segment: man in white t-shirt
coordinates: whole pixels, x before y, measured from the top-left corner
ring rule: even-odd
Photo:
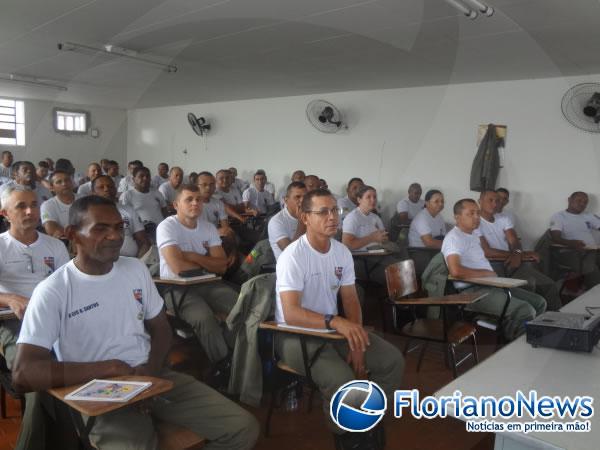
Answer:
[[[52,175],[51,180],[52,190],[55,196],[42,203],[41,208],[41,222],[47,234],[56,238],[61,239],[65,238],[65,229],[68,224],[69,210],[76,197],[73,191],[73,184],[71,176],[68,172],[61,170],[56,170]]]
[[[216,190],[216,183],[215,178],[210,172],[204,171],[198,174],[197,185],[203,202],[201,218],[217,227],[220,236],[226,236],[235,239],[235,234],[229,225],[228,216],[224,203],[213,196]],[[235,211],[231,211],[237,218],[241,218]]]
[[[152,177],[150,188],[156,190],[164,183],[165,183],[169,180],[169,176],[170,172],[168,163],[162,162],[157,165],[157,174]]]
[[[120,184],[121,179],[122,181],[123,176],[119,174],[119,165],[117,161],[111,160],[108,163],[106,175],[110,176],[112,178],[115,185],[117,188]]]
[[[268,225],[268,238],[276,260],[277,260],[282,252],[290,243],[295,241],[307,231],[303,222],[298,220],[301,212],[301,205],[303,197],[306,193],[306,188],[303,182],[295,181],[288,185],[287,191],[285,197],[285,207],[270,219]]]
[[[485,255],[479,237],[475,232],[480,223],[480,210],[474,199],[461,199],[454,206],[454,216],[457,224],[444,238],[441,251],[448,267],[449,274],[458,279],[478,277],[495,277],[496,275]],[[521,289],[511,289],[512,298],[506,311],[503,326],[503,333],[508,340],[513,340],[525,331],[525,322],[533,319],[546,310],[546,301],[540,295]],[[470,311],[497,317],[501,315],[506,302],[506,293],[501,289],[472,285],[459,281],[454,283],[458,289],[484,291],[489,295],[465,308]]]
[[[128,163],[128,174],[119,181],[118,188],[118,194],[121,195],[126,191],[131,190],[135,188],[134,175],[134,171],[138,168],[143,167],[142,161],[137,160],[133,160]]]
[[[146,234],[144,226],[133,209],[129,206],[120,204],[117,199],[116,187],[111,177],[107,175],[101,175],[95,179],[92,183],[93,194],[106,198],[115,202],[123,221],[124,238],[120,253],[121,256],[127,256],[140,258],[146,254],[152,245]]]
[[[13,381],[19,391],[43,391],[52,388],[85,383],[95,378],[107,378],[124,375],[154,376],[173,381],[173,389],[160,395],[163,401],[147,402],[145,414],[135,405],[97,417],[89,435],[93,447],[105,449],[138,448],[157,448],[157,439],[152,420],[158,420],[183,426],[208,439],[207,449],[251,449],[259,433],[256,420],[237,405],[188,375],[173,372],[164,365],[171,344],[172,332],[163,309],[163,302],[145,266],[137,259],[118,256],[123,238],[122,218],[111,200],[92,195],[78,199],[71,208],[68,236],[77,248],[77,256],[41,283],[33,292],[24,320],[18,344]]]
[[[303,199],[301,220],[305,223],[307,233],[288,246],[281,254],[277,263],[276,298],[275,318],[277,322],[285,322],[290,325],[310,328],[335,330],[345,337],[344,341],[306,340],[307,355],[309,360],[315,359],[311,367],[312,378],[324,397],[323,405],[328,422],[335,434],[340,448],[369,448],[374,439],[373,433],[345,433],[330,421],[328,411],[331,396],[344,384],[355,379],[370,379],[376,382],[390,398],[402,381],[404,362],[401,352],[394,346],[376,335],[368,332],[362,327],[362,315],[355,286],[354,265],[351,253],[344,245],[333,239],[338,229],[339,211],[336,200],[329,191],[319,189],[306,194]],[[277,332],[275,345],[278,355],[284,363],[303,375],[305,371],[299,337],[291,334]],[[343,305],[345,317],[338,315],[338,295]],[[378,433],[384,429],[379,424]]]
[[[260,214],[266,214],[270,207],[276,203],[272,194],[264,189],[267,181],[266,175],[257,171],[254,177],[254,186],[250,186],[244,192],[243,190],[242,199],[246,208],[256,210]]]
[[[582,273],[584,277],[584,283],[588,289],[600,283],[600,253],[597,249],[598,245],[591,231],[600,229],[600,217],[589,213],[585,213],[589,200],[587,193],[576,191],[568,198],[568,208],[553,215],[550,222],[550,231],[553,242],[564,246],[566,248],[555,252],[559,263],[570,267],[573,272]]]
[[[238,173],[236,168],[235,167],[231,167],[228,169],[232,176],[232,185],[236,187],[240,193],[242,193],[248,188],[250,184],[246,181],[242,179],[237,177]]]
[[[516,218],[513,212],[504,208],[508,205],[510,199],[510,195],[509,191],[505,188],[502,187],[495,190],[498,195],[499,202],[497,214],[505,216],[510,220],[512,224],[516,227],[517,223],[516,222]]]
[[[292,173],[290,183],[295,182],[300,182],[304,183],[306,176],[304,171],[300,170],[297,170]],[[279,201],[281,209],[285,208],[285,198],[287,194],[287,186],[282,186],[277,196],[277,198]]]
[[[214,197],[222,201],[232,207],[238,212],[245,212],[241,193],[233,183],[233,175],[226,169],[221,169],[215,174],[216,186]]]
[[[32,190],[36,192],[38,204],[39,207],[42,203],[52,197],[51,192],[40,184],[36,184],[35,179],[35,168],[32,162],[26,161],[16,161],[11,168],[12,180],[0,186],[0,193],[9,186],[20,185]]]
[[[500,276],[527,280],[530,289],[545,298],[549,310],[558,310],[562,305],[558,289],[553,280],[536,269],[532,263],[539,263],[539,255],[532,251],[523,251],[520,240],[508,216],[496,213],[499,202],[497,191],[483,191],[479,197],[480,213],[480,226],[474,232],[480,239],[485,256],[492,260],[491,265],[494,271]]]
[[[77,192],[78,196],[83,196],[92,194],[92,186],[91,188],[92,181],[102,173],[101,165],[95,162],[93,162],[88,165],[87,170],[87,181],[79,186]]]
[[[183,181],[183,170],[179,167],[175,166],[170,169],[167,181],[163,183],[158,187],[158,191],[162,194],[165,199],[167,205],[167,209],[169,214],[174,214],[175,212],[173,205],[177,192]]]
[[[126,191],[122,194],[120,200],[123,205],[131,206],[144,225],[151,224],[158,225],[168,214],[166,207],[166,201],[160,192],[156,191],[150,190],[150,172],[148,168],[144,167],[138,167],[133,171],[134,188]]]
[[[0,177],[11,179],[11,173],[13,161],[13,156],[12,152],[6,150],[1,153],[0,170]]]
[[[408,189],[408,197],[403,199],[397,204],[396,209],[399,216],[399,221],[401,224],[410,225],[411,222],[415,217],[425,206],[425,201],[421,199],[422,191],[422,186],[418,183],[412,183]]]
[[[188,270],[203,269],[208,272],[222,275],[232,262],[227,257],[221,245],[221,240],[215,226],[200,217],[204,203],[198,187],[194,185],[182,185],[175,202],[176,215],[167,218],[157,227],[157,244],[160,256],[160,278],[175,278],[180,273]],[[237,292],[223,281],[216,281],[193,286],[188,289],[173,289],[174,296],[168,304],[169,308],[176,309],[179,316],[193,327],[197,337],[210,360],[218,370],[227,370],[229,350],[215,313],[228,314],[237,299]]]

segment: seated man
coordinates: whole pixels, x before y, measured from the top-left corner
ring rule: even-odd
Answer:
[[[56,170],[52,175],[51,180],[52,190],[55,196],[46,201],[41,204],[41,218],[42,224],[47,234],[56,238],[65,238],[65,229],[68,225],[69,209],[76,198],[73,192],[73,183],[70,174],[62,170]]]
[[[236,187],[239,192],[242,193],[249,187],[249,183],[248,182],[237,177],[238,173],[236,168],[235,167],[231,167],[228,169],[232,176],[233,180],[232,185]]]
[[[0,193],[10,186],[20,185],[36,192],[37,197],[38,207],[52,196],[50,192],[40,184],[37,184],[35,180],[35,169],[33,163],[26,161],[18,161],[13,164],[11,172],[12,176],[12,180],[0,186]]]
[[[123,205],[127,205],[131,207],[145,226],[149,224],[158,225],[168,214],[166,207],[166,201],[160,192],[150,190],[150,172],[148,168],[144,167],[136,167],[133,173],[134,189],[127,190],[121,196],[120,200]]]
[[[480,225],[480,211],[474,199],[462,199],[454,204],[454,215],[457,225],[446,236],[443,242],[441,251],[447,264],[450,275],[456,278],[483,277],[495,277],[496,275],[484,254],[479,238],[474,232]],[[509,340],[513,340],[525,331],[525,322],[533,319],[546,310],[546,302],[540,295],[521,289],[511,289],[512,297],[505,316],[503,334]],[[486,297],[466,307],[466,310],[497,317],[501,316],[506,300],[506,293],[501,289],[472,285],[462,282],[454,282],[457,289],[484,291],[488,293]]]
[[[13,153],[7,150],[4,150],[1,155],[0,168],[0,177],[11,179],[12,178],[11,174],[13,161]]]
[[[301,219],[306,227],[307,233],[291,244],[282,252],[277,263],[276,300],[276,321],[296,326],[321,329],[326,328],[335,330],[345,337],[345,341],[328,342],[323,346],[323,340],[311,339],[306,340],[309,360],[322,347],[321,351],[311,367],[311,374],[324,398],[323,405],[328,422],[335,434],[338,448],[347,449],[371,448],[373,433],[345,433],[331,422],[328,414],[330,399],[339,387],[350,380],[368,378],[379,384],[390,398],[401,383],[404,367],[404,361],[401,353],[396,347],[374,334],[367,332],[362,325],[362,316],[355,287],[354,262],[348,248],[332,238],[338,230],[339,212],[335,199],[329,191],[319,189],[306,194],[302,202]],[[276,333],[275,349],[283,362],[300,373],[304,373],[303,358],[298,336],[285,333]],[[345,317],[338,316],[338,294],[342,301]]]
[[[434,255],[441,249],[443,240],[446,233],[446,224],[440,212],[444,209],[444,197],[441,191],[433,189],[427,192],[425,196],[425,205],[410,221],[410,226],[408,235],[409,253],[415,264],[416,274],[421,275]],[[425,251],[422,249],[428,249],[432,251]]]
[[[111,177],[107,175],[101,175],[92,181],[92,194],[103,197],[115,202],[123,222],[124,239],[120,252],[121,256],[137,257],[140,258],[146,254],[150,248],[151,244],[147,236],[143,225],[137,215],[130,206],[118,203],[117,196],[116,187]]]
[[[412,183],[408,189],[408,197],[399,201],[396,207],[396,210],[399,216],[399,222],[402,224],[409,225],[414,218],[424,207],[426,203],[421,199],[422,191],[422,186],[418,183]]]
[[[133,160],[128,163],[128,173],[125,177],[121,178],[121,179],[118,185],[118,194],[121,195],[126,191],[131,190],[135,188],[134,175],[134,170],[143,166],[142,162],[138,160]]]
[[[523,261],[527,258],[533,262],[539,262],[539,255],[531,251],[523,251],[518,237],[509,216],[496,213],[499,202],[497,191],[483,191],[479,197],[480,213],[480,226],[474,233],[479,236],[486,258],[502,259],[502,262],[492,262],[491,266],[499,276],[527,280],[532,291],[536,292],[546,299],[549,310],[557,311],[562,305],[558,289],[552,279],[535,269],[530,262]]]
[[[358,206],[357,194],[359,190],[364,184],[363,180],[359,178],[355,177],[349,180],[346,191],[347,195],[344,197],[337,199],[337,204],[342,210],[340,217],[339,225],[341,229],[345,217],[353,210]]]
[[[221,245],[221,240],[215,226],[201,218],[204,202],[197,186],[193,185],[182,185],[175,202],[176,215],[168,217],[157,228],[157,244],[160,256],[160,277],[165,278],[173,278],[183,271],[195,269],[201,269],[221,275],[227,270],[229,262]],[[217,281],[190,287],[182,303],[184,289],[175,289],[174,294],[179,316],[193,327],[197,337],[209,359],[216,367],[218,371],[227,370],[229,350],[218,321],[215,317],[215,312],[228,314],[236,302],[238,293],[228,285],[221,281]],[[172,309],[176,306],[169,303],[168,307]]]
[[[275,198],[275,194],[276,192],[274,184],[269,181],[268,182],[267,176],[265,170],[261,169],[259,169],[255,172],[258,174],[264,175],[265,177],[265,185],[264,189],[268,192]]]
[[[509,204],[510,194],[508,190],[502,187],[495,190],[498,196],[499,202],[497,213],[506,216],[511,222],[516,227],[516,218],[513,212],[504,208]]]
[[[276,260],[277,260],[282,252],[290,243],[295,241],[304,234],[306,230],[303,222],[299,220],[302,199],[306,192],[306,188],[302,182],[295,181],[289,184],[285,198],[285,208],[280,211],[269,220],[268,227],[268,238]]]
[[[50,174],[49,165],[47,161],[43,160],[44,161],[39,161],[36,170],[36,174],[35,178],[36,184],[41,184],[45,188],[51,191]]]
[[[94,378],[105,378],[123,375],[144,375],[157,376],[172,381],[175,388],[160,395],[163,401],[146,402],[150,414],[143,413],[136,405],[98,416],[89,434],[93,446],[100,449],[157,448],[153,419],[181,425],[208,439],[207,449],[251,449],[258,435],[258,426],[255,419],[237,405],[189,376],[172,371],[165,367],[165,360],[171,344],[172,333],[163,309],[163,303],[145,266],[134,258],[118,257],[123,238],[121,216],[111,200],[92,195],[77,200],[71,208],[68,236],[77,248],[77,256],[38,286],[32,295],[19,338],[13,378],[15,386],[21,391],[42,391],[54,387],[69,386],[87,382]],[[56,358],[50,353],[54,350]]]
[[[569,266],[572,271],[584,274],[584,284],[588,289],[600,283],[600,253],[596,250],[586,250],[586,248],[595,249],[598,245],[592,233],[593,229],[600,230],[600,220],[597,216],[585,212],[589,199],[587,194],[583,192],[573,192],[568,200],[568,208],[553,215],[550,224],[550,231],[553,242],[567,247],[556,252],[559,263]]]
[[[179,167],[175,166],[170,169],[167,181],[163,183],[158,187],[158,191],[162,194],[165,199],[167,205],[167,209],[169,214],[174,214],[175,212],[173,207],[173,203],[176,197],[177,191],[180,187],[183,181],[183,170]]]
[[[169,166],[166,162],[161,162],[157,167],[157,174],[152,177],[151,184],[151,189],[156,190],[160,187],[159,186],[168,181],[170,172],[169,170]]]
[[[101,174],[101,167],[97,162],[93,162],[88,165],[87,172],[87,181],[80,185],[77,191],[78,196],[83,196],[92,194],[92,189],[91,185],[93,180]]]
[[[246,209],[251,209],[255,210],[260,214],[266,214],[270,207],[276,203],[272,194],[264,189],[267,181],[266,174],[257,171],[254,177],[254,185],[249,187],[243,192],[242,197]]]
[[[216,189],[214,197],[220,200],[224,203],[230,206],[240,213],[245,212],[241,193],[237,189],[233,184],[233,175],[226,169],[221,169],[216,174],[215,181],[216,179]]]
[[[292,173],[290,182],[300,182],[304,183],[306,176],[304,171],[300,170],[297,170]],[[285,208],[285,198],[287,194],[287,187],[283,186],[280,191],[277,197],[279,201],[281,209]]]
[[[307,175],[304,179],[304,183],[306,187],[307,192],[311,192],[312,191],[320,188],[320,180],[318,176],[314,175]]]
[[[108,163],[106,175],[109,175],[113,180],[114,184],[118,187],[123,177],[119,173],[119,165],[116,161],[112,160],[111,159]]]
[[[197,185],[204,204],[203,204],[201,217],[218,228],[219,235],[223,237],[227,237],[235,240],[235,233],[229,225],[228,215],[230,215],[243,223],[244,218],[237,213],[233,208],[213,196],[216,190],[216,184],[215,177],[209,172],[205,171],[198,174]]]

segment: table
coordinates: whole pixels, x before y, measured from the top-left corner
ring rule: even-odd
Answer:
[[[543,348],[534,348],[526,342],[526,336],[521,336],[489,358],[460,377],[436,392],[435,396],[448,396],[458,389],[465,395],[481,396],[490,395],[497,397],[505,395],[514,396],[517,389],[527,394],[531,390],[536,389],[539,396],[553,396],[600,395],[600,379],[597,375],[600,371],[600,349],[596,348],[590,353],[579,353]],[[544,449],[553,450],[589,450],[598,448],[600,440],[600,417],[597,413],[590,419],[592,431],[580,433],[536,432],[527,433],[504,433],[496,434],[495,450],[506,450]],[[561,311],[570,313],[587,314],[586,306],[600,307],[600,286],[596,286],[561,309]],[[527,416],[523,418],[512,417],[509,422],[528,422],[534,420]]]
[[[48,389],[49,394],[68,405],[69,412],[82,442],[85,448],[89,449],[93,448],[89,440],[89,433],[93,428],[95,421],[95,417],[136,403],[146,399],[151,398],[168,391],[173,388],[173,382],[163,379],[154,377],[130,375],[126,376],[112,377],[107,379],[119,381],[129,381],[152,382],[151,386],[127,402],[95,402],[65,400],[66,395],[80,387],[86,383],[65,387]],[[81,413],[89,417],[87,424],[84,424]]]
[[[157,277],[153,278],[153,282],[157,285],[161,285],[166,286],[165,294],[170,292],[175,315],[179,319],[179,314],[178,312],[179,306],[185,298],[190,288],[190,287],[202,284],[215,282],[221,280],[221,277],[216,275],[209,277],[204,276],[185,278],[174,278],[170,279]],[[175,302],[175,296],[173,290],[174,287],[183,287],[183,291],[178,303]]]

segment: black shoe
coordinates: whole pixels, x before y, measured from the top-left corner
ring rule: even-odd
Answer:
[[[223,393],[227,392],[227,390],[231,373],[231,360],[228,356],[215,364],[212,371],[207,380],[207,384],[212,387],[216,390]]]
[[[383,450],[385,447],[385,435],[383,425],[379,424],[378,426],[368,432],[361,433],[359,432],[348,432],[341,434],[334,434],[335,446],[336,450]]]

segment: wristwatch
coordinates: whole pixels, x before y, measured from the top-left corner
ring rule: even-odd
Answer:
[[[517,254],[521,254],[523,253],[521,249],[515,249],[514,248],[513,253]]]
[[[324,317],[324,321],[326,329],[330,330],[334,330],[333,329],[330,324],[334,317],[334,315],[330,314],[326,314]]]

